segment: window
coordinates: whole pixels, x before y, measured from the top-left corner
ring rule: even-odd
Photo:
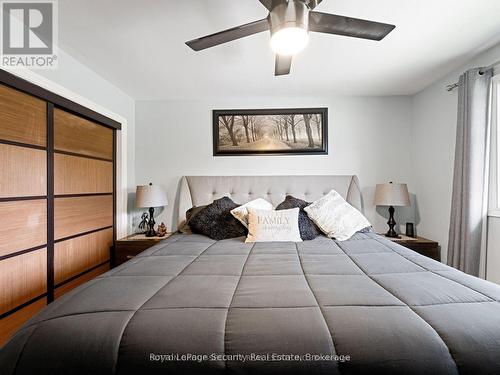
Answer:
[[[498,73],[492,80],[491,134],[490,173],[490,185],[488,218],[487,235],[486,253],[484,257],[485,261],[485,269],[486,271],[485,278],[490,281],[500,284],[500,76]]]
[[[500,131],[499,127],[500,121],[500,75],[496,74],[492,80],[492,84],[491,131],[491,136],[490,165],[489,216],[496,216],[500,217]]]

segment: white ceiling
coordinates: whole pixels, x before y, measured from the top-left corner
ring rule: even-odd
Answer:
[[[185,45],[185,41],[268,16],[267,11],[257,0],[59,0],[59,41],[62,48],[135,99],[155,99],[223,97],[282,96],[310,96],[338,94],[367,95],[390,95],[413,94],[460,66],[476,54],[500,41],[500,0],[325,0],[317,7],[318,11],[338,14],[396,24],[396,29],[380,42],[331,35],[312,33],[308,47],[294,59],[291,76],[274,77],[274,58],[269,45],[269,33],[263,33],[200,52],[194,52]]]

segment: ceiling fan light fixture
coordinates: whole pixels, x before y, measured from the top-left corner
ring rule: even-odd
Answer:
[[[281,2],[272,9],[268,17],[271,34],[271,46],[275,53],[279,55],[290,56],[299,52],[307,46],[309,39],[309,10],[305,1],[293,0]]]
[[[274,33],[271,38],[271,46],[275,53],[288,56],[296,54],[305,48],[308,43],[309,39],[309,35],[308,31],[302,28],[298,27],[287,27],[282,29],[281,29]]]

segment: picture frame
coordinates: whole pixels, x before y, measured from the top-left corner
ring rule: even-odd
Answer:
[[[275,109],[239,109],[213,110],[213,156],[279,155],[328,155],[328,108],[321,108],[297,108]]]

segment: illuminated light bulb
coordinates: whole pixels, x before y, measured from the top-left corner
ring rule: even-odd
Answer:
[[[299,27],[287,27],[279,30],[272,35],[271,40],[271,47],[277,54],[282,55],[294,55],[304,49],[308,43],[309,39],[309,35],[307,30]]]

